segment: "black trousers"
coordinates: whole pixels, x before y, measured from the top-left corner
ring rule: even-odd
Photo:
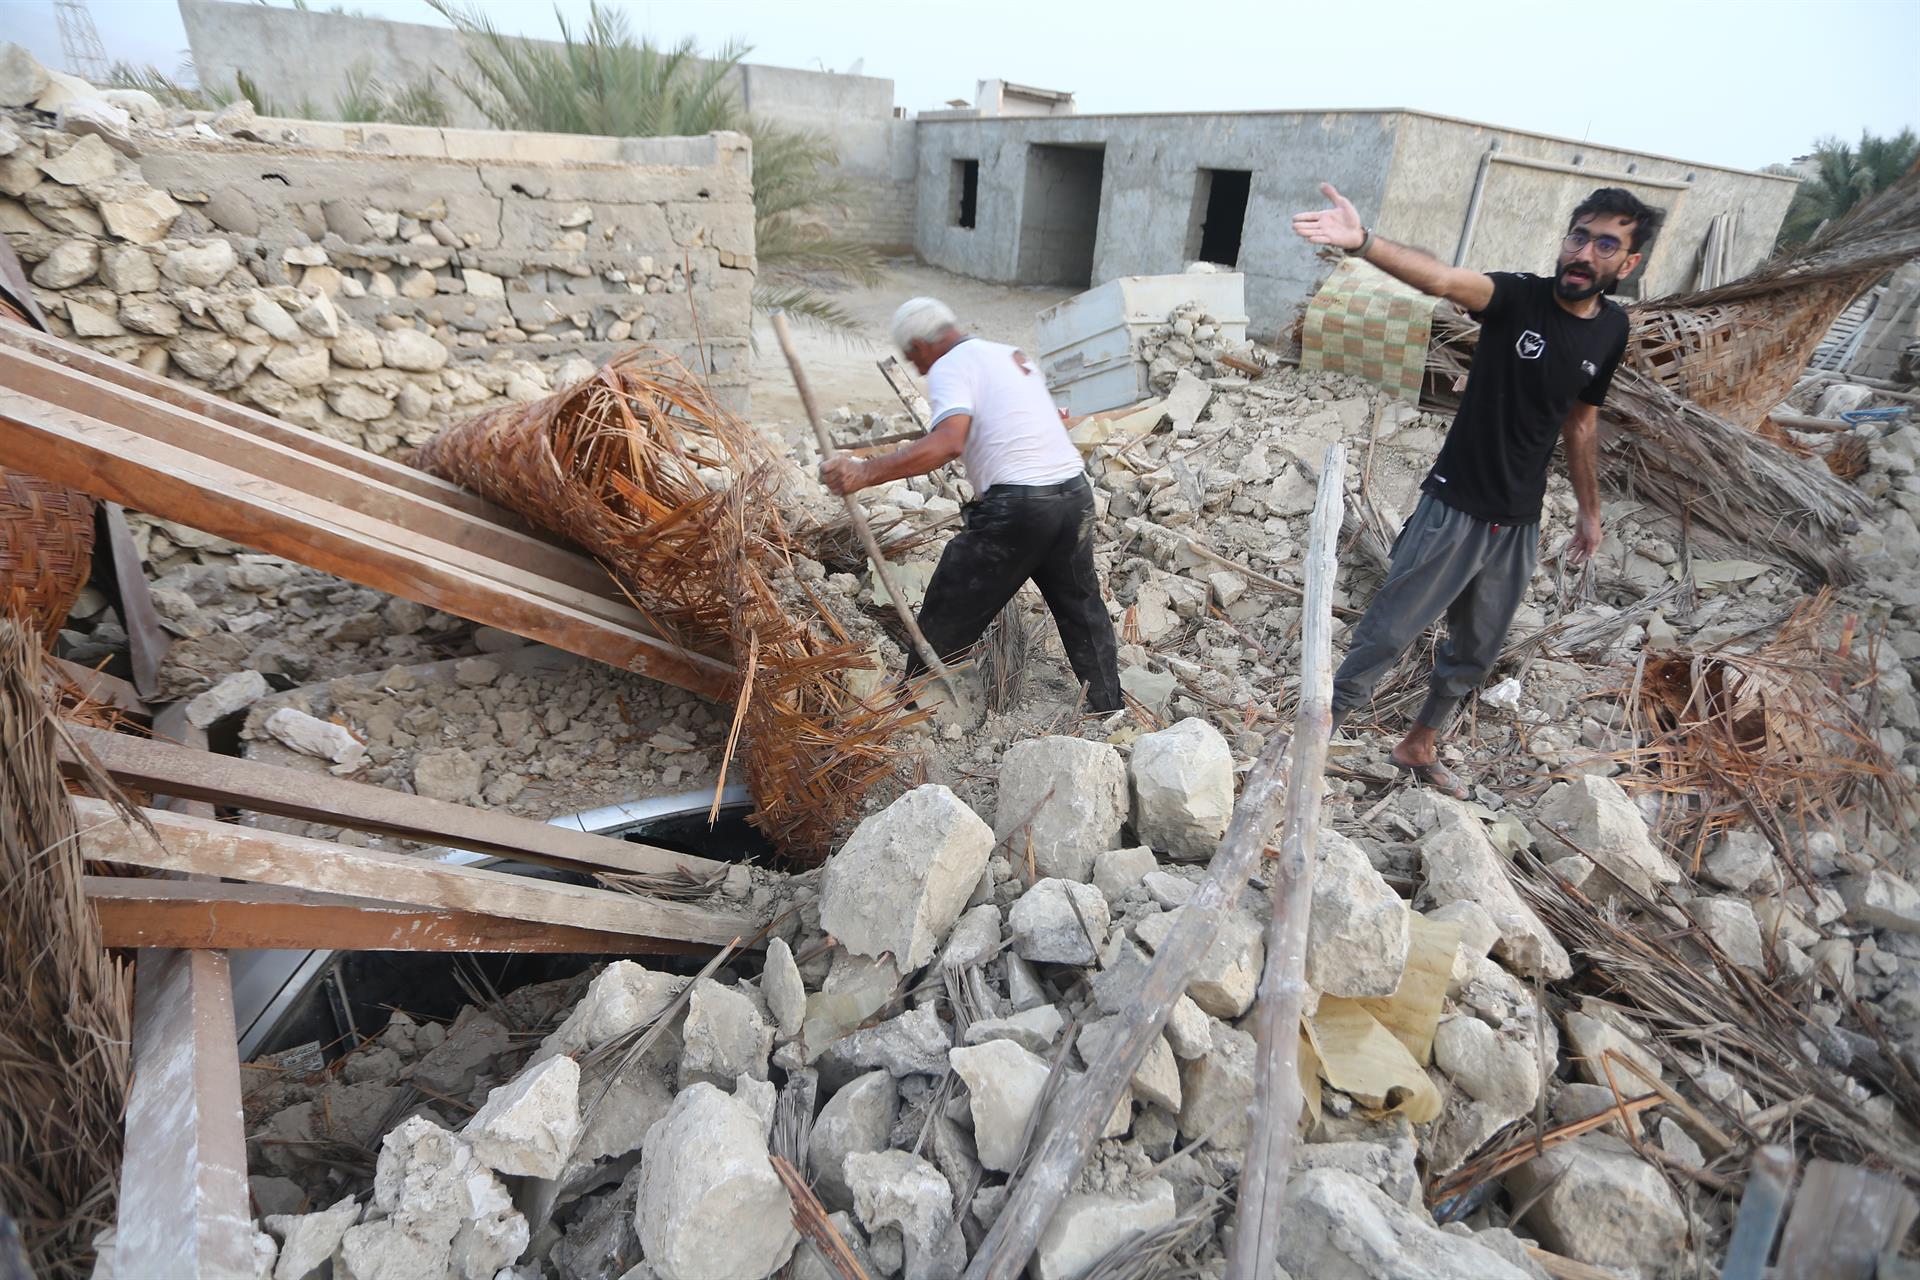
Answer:
[[[1083,477],[1050,486],[996,486],[963,509],[963,529],[949,541],[929,582],[918,622],[932,649],[948,662],[960,660],[1025,581],[1031,580],[1041,592],[1053,616],[1074,674],[1087,691],[1086,708],[1099,713],[1123,707],[1117,669],[1117,640],[1102,597],[1093,559],[1094,504],[1090,485]],[[924,673],[926,667],[910,649],[906,672],[910,680]]]

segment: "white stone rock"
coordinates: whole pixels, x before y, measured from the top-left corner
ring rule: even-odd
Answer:
[[[1555,979],[1571,976],[1571,958],[1535,912],[1523,901],[1507,875],[1506,864],[1495,851],[1478,818],[1450,798],[1433,795],[1440,823],[1420,844],[1426,895],[1440,906],[1459,901],[1475,902],[1492,919],[1501,936],[1493,951],[1522,976]]]
[[[1840,891],[1849,919],[1862,926],[1902,933],[1920,933],[1920,891],[1902,879],[1876,869],[1865,874],[1845,877],[1840,882]]]
[[[1106,942],[1110,919],[1106,898],[1091,885],[1068,879],[1048,878],[1037,882],[1011,906],[1008,915],[1015,953],[1029,962],[1089,966],[1095,963],[1099,950]]]
[[[561,1054],[576,1054],[596,1047],[612,1039],[656,1020],[675,1001],[688,982],[686,978],[651,971],[633,961],[620,960],[610,964],[595,977],[585,994],[557,1029],[543,1040],[534,1060]]]
[[[375,369],[381,367],[382,363],[379,340],[371,331],[358,325],[345,324],[332,345],[331,354],[334,362],[346,368],[363,369]]]
[[[1738,893],[1764,893],[1776,891],[1782,884],[1780,867],[1770,842],[1758,833],[1742,830],[1728,830],[1717,838],[1702,862],[1702,877],[1711,883]]]
[[[77,336],[90,337],[123,336],[126,331],[115,312],[84,303],[76,298],[68,298],[66,302],[67,317]]]
[[[365,758],[365,747],[345,727],[325,721],[291,707],[280,707],[268,716],[262,727],[277,740],[292,750],[344,766],[356,766]]]
[[[956,969],[985,963],[997,953],[1001,942],[1001,911],[992,903],[983,903],[965,911],[955,923],[940,954],[939,963],[943,969]]]
[[[160,274],[178,284],[205,288],[219,283],[237,264],[237,257],[230,242],[220,238],[208,238],[169,248],[160,262]]]
[[[261,673],[251,670],[242,670],[225,676],[209,689],[189,700],[185,712],[189,722],[196,727],[205,728],[222,718],[248,707],[269,692],[269,685]]]
[[[107,230],[116,237],[136,245],[153,244],[165,239],[175,220],[184,211],[166,192],[150,188],[100,202],[99,211]]]
[[[1176,1057],[1184,1060],[1202,1056],[1211,1050],[1211,1030],[1207,1015],[1189,996],[1182,995],[1175,1002],[1164,1031],[1169,1044]]]
[[[1686,910],[1703,931],[1735,965],[1757,970],[1766,969],[1766,950],[1758,922],[1752,909],[1745,901],[1736,898],[1703,896],[1686,903]]]
[[[117,162],[114,151],[99,137],[88,136],[82,138],[60,154],[41,161],[38,167],[48,177],[66,186],[76,186],[99,181],[113,175]]]
[[[821,876],[820,925],[851,953],[875,957],[890,955],[905,973],[919,968],[933,958],[942,935],[954,923],[981,875],[994,842],[991,830],[946,787],[936,784],[916,788],[861,823],[841,851],[829,860]]]
[[[581,1125],[578,1095],[580,1076],[578,1065],[568,1056],[555,1056],[531,1066],[513,1080],[490,1091],[487,1098],[462,1131],[483,1163],[502,1174],[554,1178],[562,1172],[579,1138]]]
[[[358,1222],[362,1209],[353,1196],[346,1196],[324,1211],[295,1215],[270,1215],[265,1220],[266,1227],[280,1242],[272,1280],[302,1280],[332,1257],[346,1231]]]
[[[850,1033],[825,1047],[824,1062],[842,1071],[882,1068],[897,1078],[912,1074],[940,1075],[946,1067],[952,1038],[931,1005],[923,1005],[885,1022]]]
[[[1046,1055],[1065,1024],[1065,1019],[1055,1005],[1045,1004],[1019,1011],[1003,1018],[984,1018],[971,1021],[964,1036],[967,1045],[976,1045],[999,1039],[1010,1040],[1033,1053]]]
[[[1656,1078],[1662,1075],[1660,1062],[1641,1042],[1643,1037],[1630,1034],[1614,1021],[1617,1016],[1597,1008],[1591,1011],[1584,1009],[1568,1009],[1562,1018],[1570,1053],[1574,1056],[1578,1073],[1591,1084],[1604,1085],[1608,1083],[1608,1076],[1602,1064],[1607,1052],[1612,1051],[1628,1059]],[[1633,1074],[1616,1065],[1612,1074],[1622,1090],[1634,1090],[1637,1086],[1628,1080]]]
[[[1021,741],[1008,748],[1001,761],[993,835],[1021,855],[1029,839],[1038,876],[1087,881],[1096,855],[1116,845],[1128,812],[1127,767],[1112,745],[1074,737],[1050,736]]]
[[[949,1062],[966,1086],[979,1160],[986,1168],[1002,1172],[1012,1171],[1019,1157],[1025,1128],[1046,1084],[1049,1072],[1047,1062],[1010,1041],[997,1039],[977,1046],[954,1048],[949,1053]]]
[[[1184,905],[1198,889],[1194,881],[1171,873],[1156,870],[1143,876],[1141,882],[1149,897],[1162,908],[1171,909]]]
[[[1217,1020],[1210,1023],[1211,1049],[1207,1054],[1181,1063],[1183,1104],[1178,1117],[1178,1133],[1189,1142],[1211,1132],[1215,1150],[1236,1150],[1245,1147],[1255,1087],[1256,1045],[1253,1036]]]
[[[386,332],[379,340],[382,359],[387,367],[412,372],[430,372],[445,367],[449,357],[448,349],[428,334],[418,329],[403,328]]]
[[[477,759],[462,749],[450,748],[442,750],[422,752],[415,757],[412,778],[415,793],[425,798],[463,804],[472,802],[478,795],[484,775],[483,767]]]
[[[500,277],[477,269],[463,268],[462,275],[467,296],[479,298],[503,298],[505,294],[504,283]]]
[[[1210,860],[1226,830],[1234,800],[1232,752],[1224,737],[1207,722],[1189,717],[1162,731],[1144,735],[1135,742],[1130,766],[1135,831],[1146,844],[1177,859]]]
[[[371,389],[356,383],[341,383],[327,388],[324,393],[330,408],[344,417],[359,422],[374,422],[389,416],[395,411],[393,401]]]
[[[791,1224],[791,1198],[770,1165],[764,1125],[754,1110],[708,1083],[698,1083],[679,1094],[668,1114],[650,1129],[643,1144],[634,1223],[645,1258],[662,1280],[737,1280],[766,1276],[784,1264],[799,1239]]]
[[[274,344],[264,362],[268,371],[292,388],[318,387],[326,381],[330,371],[330,361],[327,348],[318,342],[304,342],[298,345]]]
[[[1182,1098],[1178,1063],[1164,1035],[1156,1035],[1151,1042],[1148,1051],[1132,1074],[1130,1081],[1136,1098],[1161,1107],[1174,1116],[1181,1110]],[[1122,1019],[1116,1014],[1080,1027],[1075,1043],[1083,1063],[1090,1066],[1113,1039],[1123,1033]]]
[[[1464,1014],[1444,1016],[1437,1026],[1433,1047],[1434,1064],[1475,1100],[1491,1104],[1515,1118],[1534,1106],[1540,1085],[1539,1070],[1531,1044],[1504,1036],[1479,1018]]]
[[[1529,1280],[1532,1273],[1513,1265],[1472,1239],[1450,1234],[1353,1173],[1330,1167],[1304,1170],[1290,1181],[1281,1207],[1278,1260],[1287,1275],[1306,1280]]]
[[[1204,1012],[1220,1018],[1238,1018],[1252,1006],[1265,956],[1263,932],[1257,920],[1238,910],[1226,913],[1211,945],[1194,972],[1186,992]],[[1136,935],[1149,947],[1158,952],[1186,908],[1145,919],[1136,925]]]
[[[1151,848],[1145,845],[1134,848],[1111,850],[1095,855],[1092,871],[1092,882],[1111,902],[1119,899],[1135,886],[1141,883],[1145,875],[1157,869],[1158,863]]]
[[[73,287],[91,278],[98,267],[99,255],[97,246],[89,241],[68,240],[54,247],[30,275],[33,283],[55,290]]]
[[[1689,1222],[1686,1212],[1661,1172],[1639,1158],[1625,1141],[1608,1134],[1590,1133],[1548,1150],[1506,1177],[1506,1185],[1518,1201],[1538,1197],[1526,1223],[1538,1231],[1544,1247],[1580,1262],[1655,1274],[1677,1264],[1683,1255]]]
[[[844,1164],[849,1154],[885,1150],[897,1113],[898,1091],[892,1076],[882,1069],[857,1078],[834,1093],[815,1120],[807,1152],[817,1194],[830,1209],[851,1209],[854,1196],[845,1179]]]
[[[854,1153],[846,1161],[846,1178],[854,1194],[854,1214],[870,1234],[890,1226],[899,1229],[905,1249],[905,1280],[933,1280],[937,1276],[958,1277],[958,1267],[941,1268],[950,1229],[954,1226],[952,1189],[943,1175],[929,1162],[904,1150]],[[964,1265],[964,1244],[959,1262]]]
[[[518,1258],[530,1241],[527,1220],[515,1210],[506,1188],[476,1156],[468,1143],[420,1116],[409,1117],[385,1136],[377,1161],[374,1194],[369,1216],[384,1215],[346,1231],[338,1254],[351,1276],[388,1280],[416,1280],[425,1275],[452,1275],[464,1280],[483,1280]]]
[[[726,1084],[742,1074],[756,1080],[766,1080],[774,1032],[747,993],[703,977],[694,981],[683,1029],[683,1054],[680,1067],[680,1082],[683,1089],[697,1080]]]
[[[806,996],[805,986],[789,945],[784,938],[774,937],[767,944],[762,981],[762,992],[781,1038],[788,1039],[798,1035],[804,1020]]]
[[[1388,996],[1398,988],[1409,950],[1411,914],[1406,904],[1373,867],[1364,852],[1339,833],[1323,829],[1318,840],[1305,973],[1310,986],[1325,994],[1343,997]]]
[[[165,109],[151,93],[136,89],[104,89],[99,96],[101,100],[127,113],[132,120],[152,129],[165,127],[167,118]]]
[[[1130,1240],[1171,1222],[1178,1212],[1172,1186],[1162,1178],[1148,1178],[1121,1195],[1084,1192],[1067,1195],[1040,1238],[1031,1265],[1032,1280],[1077,1280],[1097,1261]]]
[[[55,114],[55,127],[63,133],[101,140],[123,154],[136,157],[140,152],[131,139],[133,119],[128,111],[94,93],[61,101]]]
[[[47,90],[51,82],[48,73],[26,48],[16,42],[0,43],[0,107],[23,107],[32,103]]]
[[[1588,774],[1555,785],[1537,802],[1532,827],[1542,856],[1549,859],[1567,853],[1587,857],[1622,884],[1649,898],[1655,896],[1654,885],[1678,884],[1682,876],[1677,866],[1656,846],[1640,812],[1618,783],[1609,778]]]

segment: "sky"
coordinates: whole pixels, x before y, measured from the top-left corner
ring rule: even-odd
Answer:
[[[894,80],[896,104],[914,112],[973,97],[977,79],[994,78],[1074,92],[1081,113],[1405,107],[1705,163],[1754,169],[1806,153],[1819,138],[1920,127],[1920,0],[1596,0],[1592,3],[1401,0],[1273,0],[1176,6],[1164,0],[945,0],[612,0],[639,32],[667,42],[691,35],[703,49],[737,38],[751,44],[754,63],[862,73]],[[86,0],[108,55],[175,71],[187,51],[184,30],[172,0]],[[0,0],[0,37],[21,41],[50,66],[63,65],[52,0]],[[556,8],[577,24],[589,0],[469,0],[506,32],[557,37]],[[445,25],[424,0],[353,0],[347,10],[396,20]]]

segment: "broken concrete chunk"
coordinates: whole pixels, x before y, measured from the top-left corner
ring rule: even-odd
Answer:
[[[305,1280],[333,1255],[346,1231],[358,1221],[362,1209],[353,1196],[347,1196],[325,1211],[300,1215],[270,1215],[265,1220],[266,1228],[281,1242],[273,1272],[273,1280]]]
[[[1751,907],[1744,900],[1728,897],[1700,897],[1688,902],[1685,909],[1707,936],[1735,965],[1761,971],[1767,967],[1765,946],[1757,919]]]
[[[467,1009],[456,1022],[443,1040],[415,1065],[411,1079],[426,1089],[450,1096],[463,1096],[470,1090],[481,1071],[497,1056],[512,1046],[508,1028],[490,1015]]]
[[[944,969],[955,969],[986,963],[997,951],[1001,941],[1001,911],[993,903],[982,903],[961,915],[954,926],[940,955],[940,966]]]
[[[1156,1035],[1150,1043],[1148,1051],[1130,1077],[1135,1098],[1161,1107],[1176,1116],[1181,1108],[1182,1098],[1178,1063],[1164,1035]],[[1114,1038],[1124,1034],[1123,1019],[1116,1014],[1085,1025],[1077,1033],[1076,1045],[1083,1063],[1090,1066]]]
[[[1049,878],[1038,881],[1012,905],[1008,916],[1016,954],[1030,962],[1089,966],[1095,964],[1100,946],[1105,944],[1109,927],[1109,909],[1105,897],[1093,886],[1072,880]]]
[[[1178,1119],[1179,1134],[1188,1142],[1211,1132],[1214,1149],[1233,1150],[1245,1146],[1255,1086],[1256,1048],[1253,1036],[1218,1021],[1211,1022],[1211,1052],[1180,1064],[1183,1102]]]
[[[897,1078],[912,1074],[940,1075],[945,1069],[952,1039],[931,1005],[923,1005],[888,1021],[850,1033],[828,1045],[822,1058],[823,1068],[847,1078],[860,1071],[881,1068]]]
[[[1514,970],[1526,977],[1565,978],[1572,974],[1569,955],[1510,882],[1504,860],[1496,853],[1479,819],[1457,801],[1433,795],[1440,823],[1420,844],[1426,895],[1438,905],[1462,901],[1478,904],[1493,921],[1501,936],[1493,951]]]
[[[1006,750],[1001,763],[993,833],[996,840],[1011,847],[1018,861],[1030,843],[1038,876],[1088,881],[1095,856],[1115,846],[1128,813],[1126,766],[1112,745],[1074,737],[1050,736],[1017,742]]]
[[[702,978],[694,982],[682,1031],[684,1047],[679,1070],[682,1089],[699,1080],[726,1086],[740,1075],[765,1081],[774,1033],[751,998],[739,989]]]
[[[261,673],[250,669],[228,674],[209,689],[196,696],[187,703],[186,714],[190,724],[200,728],[206,728],[226,716],[245,709],[269,692],[269,686]]]
[[[1654,842],[1641,813],[1617,782],[1589,773],[1551,787],[1536,806],[1531,826],[1544,859],[1575,853],[1590,859],[1622,884],[1647,897],[1655,897],[1654,886],[1679,883],[1681,872]]]
[[[1055,1005],[1045,1004],[1034,1008],[1017,1012],[1005,1018],[987,1018],[975,1020],[968,1025],[965,1035],[967,1045],[983,1044],[991,1040],[1009,1040],[1036,1054],[1046,1055],[1066,1022]]]
[[[1161,731],[1142,736],[1134,745],[1130,769],[1133,791],[1134,828],[1144,842],[1176,859],[1205,860],[1212,857],[1226,829],[1234,801],[1232,752],[1224,737],[1207,722],[1191,717]]]
[[[1168,1043],[1177,1058],[1190,1059],[1202,1056],[1211,1050],[1211,1031],[1207,1016],[1189,996],[1183,995],[1176,1000],[1164,1030]]]
[[[791,1200],[770,1162],[764,1126],[753,1110],[708,1083],[697,1083],[680,1094],[669,1113],[649,1131],[644,1143],[635,1208],[635,1227],[647,1261],[662,1280],[730,1280],[766,1276],[784,1264],[799,1240],[791,1224]]]
[[[761,981],[762,994],[776,1023],[779,1037],[789,1039],[799,1034],[805,1016],[806,990],[789,945],[784,938],[774,937],[767,944],[764,970]]]
[[[1766,893],[1778,890],[1782,884],[1780,867],[1770,842],[1758,833],[1742,830],[1728,830],[1718,837],[1702,862],[1702,877],[1711,883],[1739,893]]]
[[[1442,1018],[1436,1031],[1433,1047],[1434,1064],[1475,1100],[1489,1104],[1506,1117],[1503,1124],[1533,1108],[1540,1085],[1538,1062],[1531,1041],[1503,1035],[1487,1023],[1471,1015],[1459,1014]]]
[[[491,1090],[484,1104],[461,1131],[481,1161],[499,1173],[544,1178],[559,1177],[580,1136],[579,1069],[573,1059],[559,1055],[529,1067],[509,1083]]]
[[[1097,1261],[1130,1240],[1171,1222],[1178,1212],[1172,1186],[1162,1178],[1150,1178],[1130,1188],[1126,1194],[1075,1193],[1066,1197],[1049,1223],[1036,1248],[1030,1270],[1034,1280],[1077,1280]]]
[[[1140,846],[1135,848],[1111,850],[1095,855],[1092,872],[1092,882],[1111,902],[1119,899],[1143,880],[1145,875],[1157,869],[1158,864],[1151,847]]]
[[[598,974],[558,1028],[543,1040],[535,1060],[558,1054],[575,1054],[595,1048],[617,1036],[655,1020],[673,1003],[689,980],[683,977],[654,972],[634,962],[623,960],[611,963]]]
[[[1647,1037],[1644,1029],[1635,1028],[1639,1035],[1630,1034],[1625,1028],[1626,1020],[1599,1006],[1566,1010],[1563,1020],[1569,1047],[1576,1059],[1579,1074],[1592,1084],[1607,1085],[1608,1076],[1602,1062],[1610,1050],[1626,1058],[1655,1078],[1662,1077],[1661,1062],[1641,1042]],[[1623,1091],[1637,1091],[1641,1083],[1630,1083],[1631,1072],[1615,1064],[1612,1075]]]
[[[948,1061],[966,1085],[979,1160],[986,1168],[1009,1173],[1018,1161],[1028,1121],[1045,1087],[1049,1072],[1047,1061],[1009,1041],[995,1040],[976,1046],[951,1049]]]
[[[1188,982],[1187,994],[1205,1012],[1219,1018],[1236,1018],[1247,1012],[1253,1003],[1265,955],[1263,932],[1258,922],[1244,911],[1226,912],[1213,942]],[[1186,908],[1147,918],[1135,927],[1141,941],[1158,952]]]
[[[824,1204],[833,1209],[852,1209],[854,1196],[844,1177],[844,1162],[851,1153],[885,1150],[897,1114],[898,1092],[893,1077],[884,1070],[865,1074],[834,1092],[814,1122],[808,1153],[815,1189]]]
[[[1336,832],[1322,831],[1317,845],[1306,963],[1307,983],[1324,994],[1346,997],[1388,996],[1398,988],[1410,945],[1410,910],[1357,846]]]
[[[1527,1222],[1538,1230],[1544,1246],[1580,1262],[1648,1273],[1662,1272],[1681,1260],[1688,1231],[1688,1215],[1661,1172],[1638,1157],[1627,1143],[1606,1133],[1590,1133],[1554,1148],[1526,1163],[1506,1178],[1506,1185],[1517,1199],[1538,1198]]]
[[[933,958],[942,935],[954,923],[983,871],[994,842],[992,831],[944,785],[920,786],[861,822],[842,850],[828,861],[820,881],[820,925],[851,953],[869,956],[891,955],[904,973],[917,969]]]
[[[340,1243],[339,1256],[354,1277],[376,1277],[380,1280],[415,1280],[424,1275],[454,1275],[466,1280],[492,1276],[521,1255],[530,1240],[527,1220],[515,1210],[506,1188],[475,1156],[469,1144],[423,1117],[414,1115],[386,1135],[376,1165],[373,1209],[386,1216],[348,1229]]]
[[[954,1260],[948,1237],[954,1224],[952,1190],[944,1176],[930,1162],[903,1150],[851,1154],[846,1161],[846,1176],[854,1194],[854,1213],[870,1234],[891,1226],[899,1231],[905,1248],[905,1280],[951,1280],[965,1264],[964,1244],[960,1244],[959,1257]]]
[[[1374,1277],[1418,1277],[1422,1280],[1530,1280],[1528,1272],[1512,1265],[1482,1245],[1438,1228],[1424,1215],[1406,1207],[1352,1173],[1330,1168],[1305,1169],[1289,1183],[1281,1210],[1279,1263],[1289,1276],[1319,1280],[1370,1280]]]
[[[1848,918],[1859,925],[1903,933],[1920,933],[1920,891],[1905,881],[1880,870],[1874,870],[1862,875],[1847,876],[1840,881],[1840,892],[1845,904]]]

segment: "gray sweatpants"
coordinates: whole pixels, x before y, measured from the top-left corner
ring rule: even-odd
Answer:
[[[1367,701],[1376,682],[1396,663],[1411,644],[1444,612],[1448,623],[1433,666],[1429,694],[1416,719],[1420,725],[1444,729],[1463,699],[1481,684],[1495,663],[1514,615],[1531,581],[1537,557],[1538,524],[1494,525],[1455,510],[1424,492],[1394,544],[1387,578],[1352,633],[1348,649],[1334,679],[1333,716],[1336,726],[1350,710]]]

